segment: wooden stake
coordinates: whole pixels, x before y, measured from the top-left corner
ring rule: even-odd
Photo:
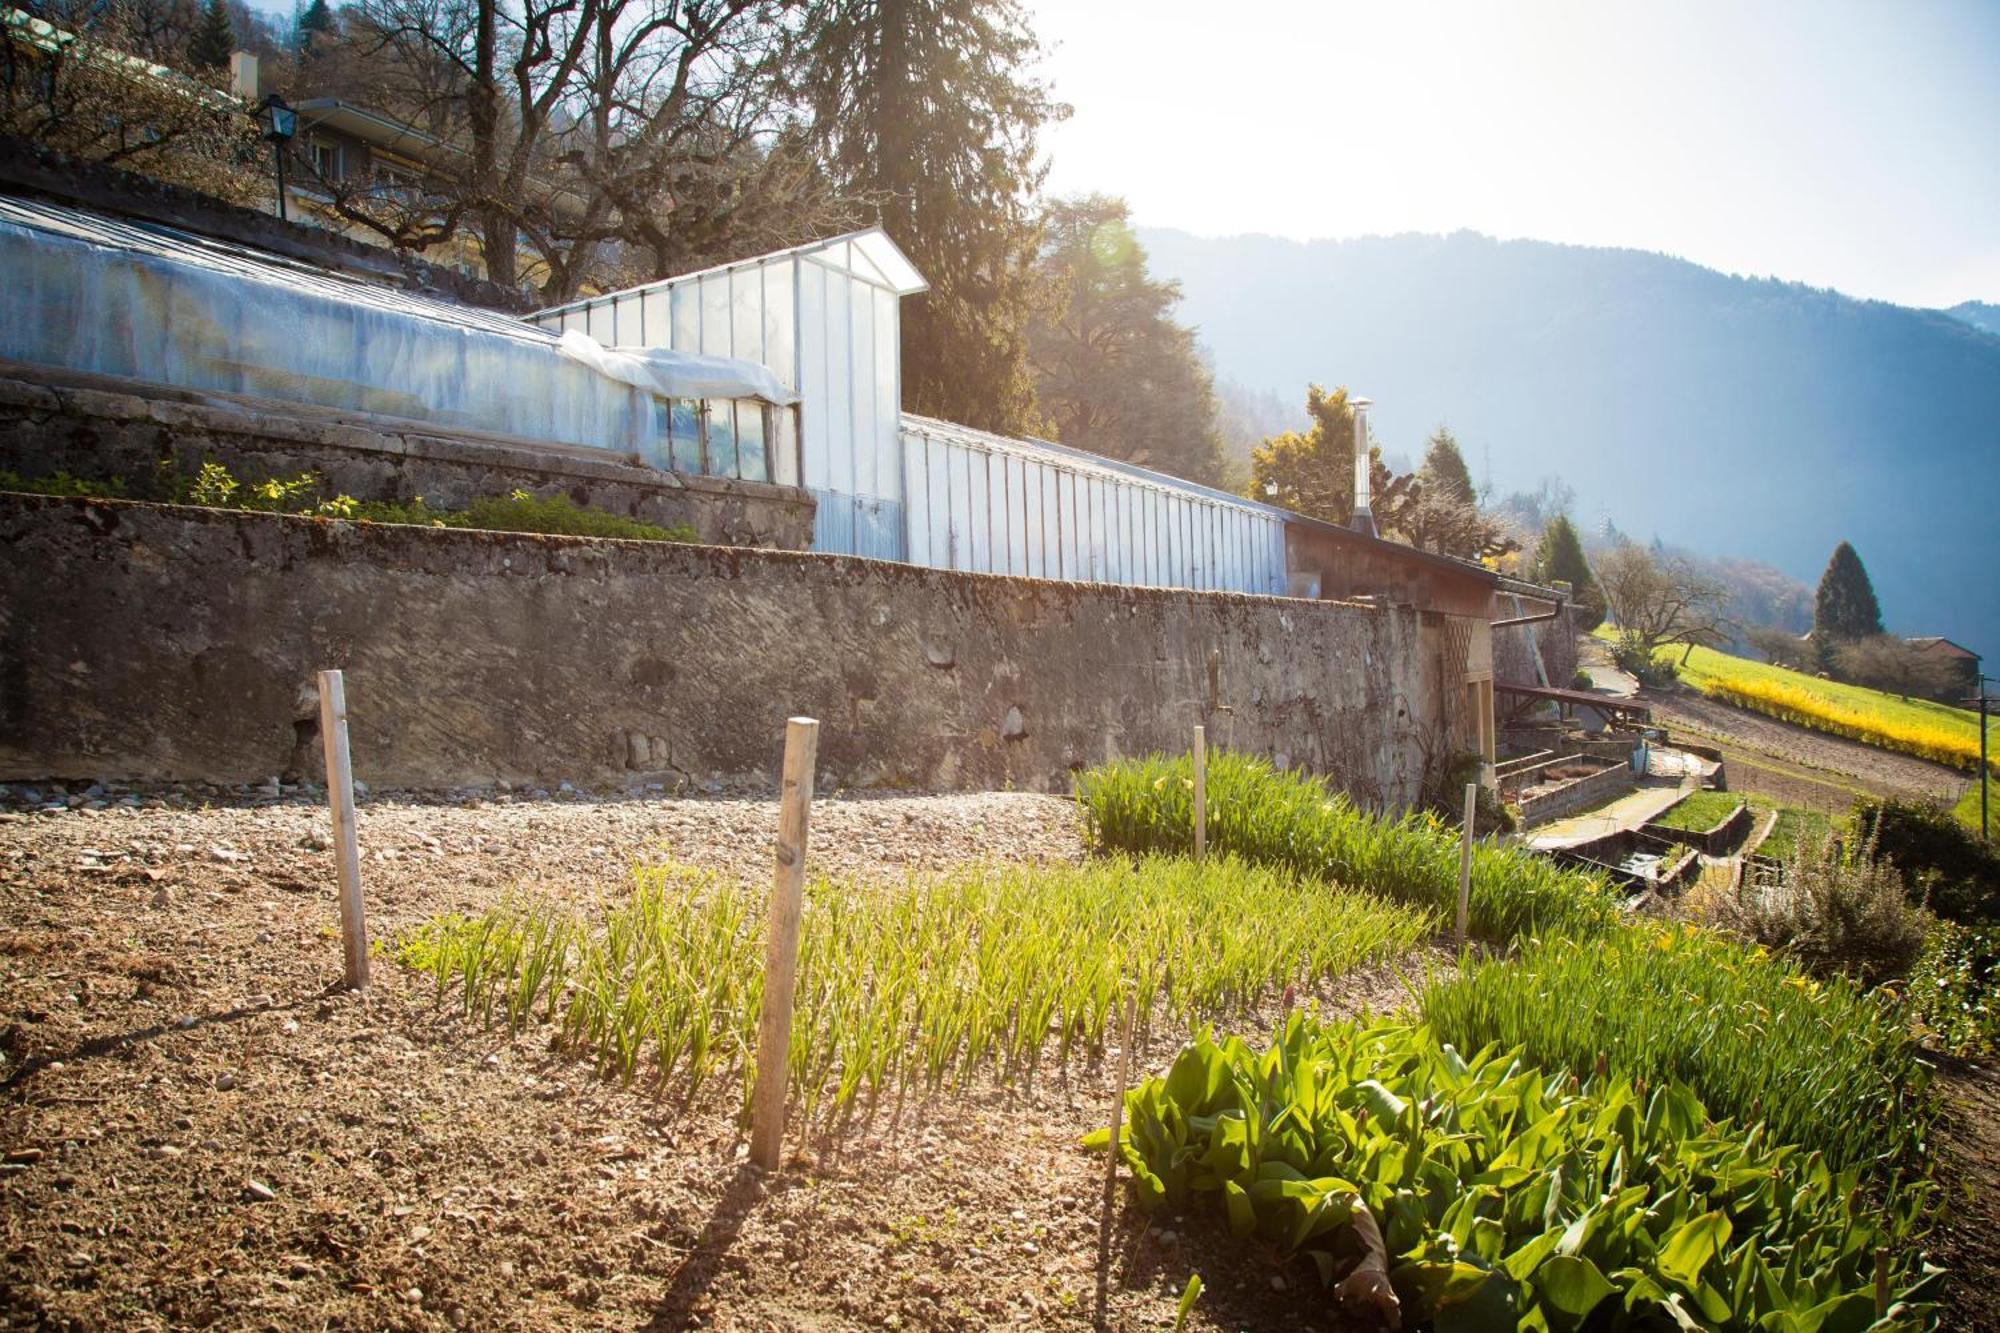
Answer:
[[[1193,795],[1194,853],[1196,860],[1205,858],[1206,831],[1205,786],[1206,756],[1205,726],[1195,725],[1192,757],[1194,790]]]
[[[1114,1213],[1118,1158],[1118,1144],[1122,1121],[1123,1102],[1130,1073],[1131,1051],[1136,1025],[1136,996],[1127,998],[1117,1085],[1114,1092],[1110,1126],[1110,1149],[1104,1192],[1104,1215],[1107,1227]]]
[[[321,720],[329,802],[332,814],[346,985],[353,989],[366,989],[370,979],[368,945],[360,883],[357,838],[343,673],[338,669],[318,673]]]
[[[1887,1315],[1890,1306],[1889,1255],[1886,1247],[1877,1247],[1874,1256],[1874,1291],[1876,1315],[1878,1319]]]
[[[787,721],[782,783],[780,822],[775,849],[776,869],[769,909],[767,945],[750,1150],[751,1162],[765,1170],[775,1170],[780,1164],[786,1112],[788,1062],[810,807],[815,775],[818,721],[796,716]]]
[[[1455,937],[1457,948],[1463,952],[1467,942],[1471,872],[1477,805],[1478,783],[1467,783],[1465,795],[1459,886],[1455,922]]]

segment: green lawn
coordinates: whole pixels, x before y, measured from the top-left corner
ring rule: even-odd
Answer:
[[[1809,834],[1822,838],[1831,829],[1831,819],[1820,812],[1781,807],[1771,834],[1756,850],[1757,854],[1779,860],[1789,860],[1801,836]]]
[[[1735,792],[1700,790],[1689,795],[1653,822],[1665,827],[1694,832],[1706,832],[1730,817],[1743,802],[1743,797]]]
[[[1975,711],[1846,684],[1697,646],[1682,663],[1683,649],[1662,650],[1660,657],[1673,663],[1688,686],[1719,700],[1803,726],[1969,770],[1977,768],[1980,719]]]
[[[1954,814],[1971,829],[1979,831],[1981,824],[1981,790],[1977,783],[1970,786],[1954,808]],[[2000,821],[2000,791],[1994,791],[1989,779],[1987,798],[1989,825]]]

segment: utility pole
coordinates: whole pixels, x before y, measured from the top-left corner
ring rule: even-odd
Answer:
[[[1981,675],[1979,679],[1979,692],[1978,701],[1981,726],[1980,770],[1979,775],[1981,795],[1981,833],[1983,842],[1990,842],[1988,818],[1988,797],[1990,782],[1988,763],[1989,697],[1985,686],[1994,678]]]
[[[1990,842],[1989,821],[1989,790],[1990,786],[1989,753],[1989,720],[1992,699],[1987,690],[1987,685],[1994,681],[1994,677],[1979,675],[1975,678],[1978,692],[1970,702],[1977,710],[1980,720],[1980,756],[1978,776],[1980,787],[1980,822],[1982,842]]]

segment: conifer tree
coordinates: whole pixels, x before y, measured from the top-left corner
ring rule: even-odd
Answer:
[[[1824,665],[1832,666],[1834,651],[1841,645],[1883,634],[1880,606],[1860,556],[1848,542],[1842,541],[1835,549],[1816,589],[1813,632],[1814,646]]]
[[[1192,332],[1171,317],[1180,295],[1178,284],[1149,276],[1146,253],[1133,233],[1125,201],[1101,196],[1053,202],[1045,217],[1046,236],[1040,267],[1048,298],[1030,325],[1029,348],[1040,412],[1057,441],[1206,483],[1220,483],[1224,469],[1213,382],[1197,351]]]
[[[1477,498],[1463,454],[1455,438],[1448,428],[1440,425],[1430,438],[1418,473],[1423,484],[1439,498],[1465,504],[1475,504]]]
[[[1567,514],[1557,513],[1545,526],[1536,559],[1537,575],[1543,582],[1562,581],[1571,585],[1577,630],[1585,632],[1595,629],[1605,616],[1604,597],[1585,558],[1577,532]]]
[[[316,44],[330,39],[333,35],[335,19],[328,0],[312,0],[297,20],[295,38],[297,49],[302,57],[310,58],[314,53]]]
[[[189,58],[198,69],[210,72],[227,68],[237,43],[225,0],[207,0],[200,21],[188,47]]]
[[[1034,390],[1027,361],[1027,327],[1038,295],[1035,268],[1041,236],[1035,198],[1045,171],[1037,156],[1037,130],[1067,112],[1029,72],[1042,53],[1018,0],[817,0],[799,25],[805,44],[797,82],[839,186],[874,209],[881,224],[929,282],[930,291],[902,302],[903,394],[905,408],[1007,433],[1023,433],[1037,425]]]

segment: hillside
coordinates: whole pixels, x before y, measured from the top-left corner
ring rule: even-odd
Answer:
[[[1966,301],[1956,306],[1948,308],[1945,313],[1984,332],[2000,335],[2000,305],[1976,301]]]
[[[1412,456],[1439,421],[1453,427],[1477,476],[1505,493],[1556,474],[1577,490],[1580,518],[1610,517],[1623,531],[1713,553],[1762,560],[1811,583],[1838,540],[1852,540],[1867,562],[1893,630],[1939,634],[2000,655],[2000,586],[1982,576],[2000,556],[2000,526],[1992,518],[1993,465],[2000,453],[2000,338],[1944,312],[1915,310],[1780,282],[1732,277],[1658,254],[1495,240],[1468,233],[1301,243],[1256,235],[1213,240],[1152,228],[1141,232],[1156,272],[1183,282],[1182,317],[1197,327],[1221,374],[1249,389],[1300,397],[1308,380],[1350,385],[1376,399],[1374,425],[1386,451]]]

